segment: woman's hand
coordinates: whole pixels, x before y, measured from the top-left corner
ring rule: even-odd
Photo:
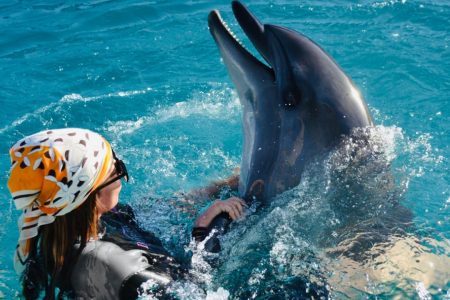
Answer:
[[[218,215],[223,212],[228,213],[232,220],[236,220],[242,217],[244,212],[244,207],[246,207],[245,202],[241,199],[236,197],[232,197],[226,200],[218,200],[214,201],[212,205],[208,208],[206,212],[199,216],[196,221],[194,227],[208,227],[213,219]]]

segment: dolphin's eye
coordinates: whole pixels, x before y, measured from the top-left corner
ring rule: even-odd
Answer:
[[[295,104],[296,100],[295,102],[295,95],[294,97],[293,93],[289,92],[287,95],[286,102],[285,100],[286,105],[290,106]]]
[[[298,105],[300,103],[302,95],[299,89],[295,88],[291,89],[286,90],[283,96],[285,106],[290,107]]]

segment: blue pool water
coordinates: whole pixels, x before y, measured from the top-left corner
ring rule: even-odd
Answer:
[[[450,146],[450,5],[447,0],[331,1],[248,1],[249,8],[263,21],[292,28],[309,36],[327,50],[353,79],[366,99],[377,126],[369,133],[375,144],[382,148],[395,177],[396,197],[413,213],[414,227],[407,229],[406,236],[386,242],[382,250],[373,249],[371,258],[361,261],[329,255],[330,243],[325,248],[319,241],[325,236],[338,236],[335,227],[341,217],[329,213],[329,180],[342,164],[333,165],[333,157],[346,157],[339,150],[304,176],[304,181],[290,194],[279,198],[273,206],[242,221],[224,240],[224,250],[217,270],[210,268],[202,254],[189,245],[189,231],[197,209],[204,209],[206,202],[186,203],[173,195],[207,185],[210,181],[228,176],[240,162],[242,139],[239,101],[214,43],[208,31],[206,18],[210,10],[218,8],[232,29],[249,49],[253,49],[237,25],[227,1],[68,1],[4,1],[0,2],[0,182],[0,218],[3,224],[0,228],[0,298],[17,298],[20,290],[11,259],[17,240],[16,213],[6,186],[9,164],[8,148],[23,136],[48,128],[81,127],[97,131],[105,136],[128,165],[132,180],[124,187],[121,199],[138,209],[138,217],[144,226],[161,237],[168,248],[181,259],[192,259],[194,282],[179,282],[171,288],[182,299],[258,297],[272,293],[274,285],[297,275],[324,276],[336,298],[385,298],[450,299],[450,179],[449,168]],[[368,189],[362,197],[370,199],[384,198],[383,191]]]

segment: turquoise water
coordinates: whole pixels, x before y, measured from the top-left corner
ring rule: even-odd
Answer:
[[[0,1],[0,105],[3,111],[0,121],[0,170],[1,174],[0,197],[0,217],[3,221],[0,231],[0,298],[15,298],[19,292],[18,279],[13,270],[11,257],[17,240],[16,221],[18,214],[10,200],[6,184],[9,165],[8,148],[23,136],[48,128],[83,127],[98,131],[106,137],[127,164],[132,178],[122,191],[122,200],[138,208],[138,217],[145,227],[157,233],[172,252],[182,259],[188,259],[193,250],[193,273],[197,281],[180,283],[172,288],[182,299],[201,299],[208,296],[238,298],[247,295],[260,296],[270,292],[271,284],[297,274],[314,274],[313,264],[302,266],[307,253],[313,252],[337,298],[450,298],[450,194],[449,185],[450,129],[450,4],[446,0],[420,1],[308,1],[278,1],[248,2],[249,8],[264,22],[286,26],[306,34],[327,50],[353,79],[366,99],[377,126],[371,134],[384,150],[395,175],[401,203],[414,213],[414,229],[409,229],[407,238],[392,241],[370,261],[358,262],[330,258],[311,236],[325,233],[323,224],[334,220],[326,214],[314,213],[325,209],[326,191],[316,189],[323,184],[320,171],[307,176],[296,190],[295,200],[285,197],[263,213],[251,216],[243,222],[225,240],[225,249],[218,272],[209,268],[199,253],[188,245],[188,234],[196,209],[204,209],[206,202],[186,203],[172,195],[206,185],[213,180],[227,177],[240,162],[242,142],[239,101],[207,27],[206,17],[211,9],[219,9],[232,29],[248,47],[252,48],[235,22],[228,2],[208,1],[139,2],[131,1],[71,1],[69,5],[59,1]],[[277,235],[274,241],[264,236],[265,229]],[[238,279],[235,270],[247,270]],[[290,213],[282,208],[294,208]]]

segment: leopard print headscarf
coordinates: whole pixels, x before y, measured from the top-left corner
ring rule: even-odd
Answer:
[[[26,263],[29,250],[29,239],[37,236],[39,227],[54,222],[56,217],[69,213],[82,204],[93,190],[106,179],[108,172],[113,160],[111,146],[105,139],[98,134],[89,130],[73,128],[43,131],[19,140],[10,150],[12,165],[8,182],[8,186],[17,209],[22,210],[22,215],[19,220],[19,241],[15,256],[15,269],[19,274],[23,271]]]

